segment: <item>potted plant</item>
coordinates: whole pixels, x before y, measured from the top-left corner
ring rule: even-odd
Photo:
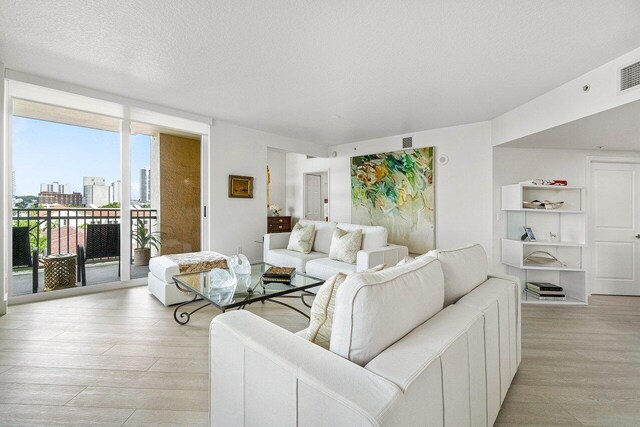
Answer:
[[[133,265],[140,266],[148,265],[151,257],[151,247],[152,247],[159,251],[159,249],[161,242],[161,232],[157,231],[150,231],[147,227],[145,221],[138,219],[136,224],[136,228],[133,232],[133,238],[137,246],[134,250],[134,260]]]

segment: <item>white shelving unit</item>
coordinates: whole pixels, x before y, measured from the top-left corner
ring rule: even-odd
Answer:
[[[502,186],[502,210],[506,212],[507,224],[507,238],[502,239],[502,262],[509,267],[509,272],[521,278],[522,284],[522,304],[587,304],[586,272],[583,266],[583,249],[586,243],[585,198],[585,189],[581,187],[567,186],[550,186],[522,184]],[[540,281],[553,283],[563,287],[566,297],[565,301],[539,300],[529,296],[525,291],[526,283],[531,281]],[[523,261],[534,251],[545,251],[557,257],[563,263],[537,264]],[[524,202],[535,200],[564,201],[563,207],[556,209],[530,209],[522,207]],[[536,237],[535,241],[521,240],[525,227],[531,227]]]

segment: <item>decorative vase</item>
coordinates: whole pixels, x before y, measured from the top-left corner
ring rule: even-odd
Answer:
[[[135,248],[134,251],[134,260],[133,264],[136,266],[145,266],[149,264],[149,261],[151,257],[151,249],[149,248]]]

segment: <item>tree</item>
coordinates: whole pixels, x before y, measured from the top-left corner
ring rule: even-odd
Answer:
[[[120,203],[118,202],[113,202],[106,205],[100,207],[102,208],[120,208]]]

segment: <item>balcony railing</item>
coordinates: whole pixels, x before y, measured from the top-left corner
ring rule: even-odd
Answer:
[[[70,253],[76,253],[77,244],[85,244],[85,236],[84,229],[87,224],[108,224],[121,223],[120,208],[95,208],[31,209],[14,208],[12,218],[14,227],[28,227],[31,246],[37,248],[41,254]],[[134,247],[132,237],[139,220],[143,221],[148,229],[153,230],[157,223],[157,209],[131,209],[131,234],[130,238]]]

